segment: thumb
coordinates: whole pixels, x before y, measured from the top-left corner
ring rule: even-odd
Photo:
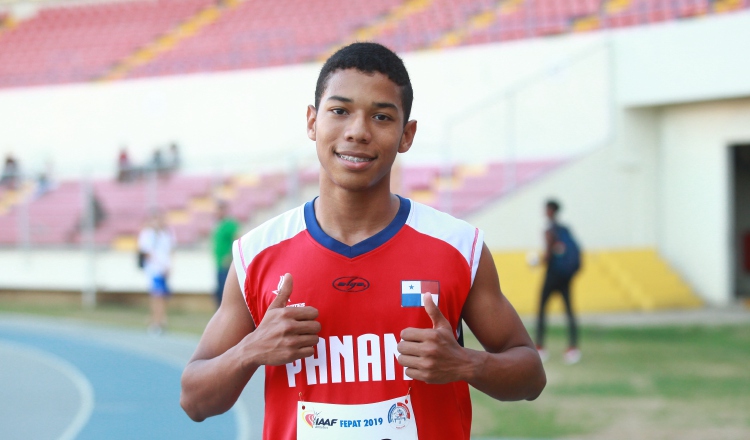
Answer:
[[[277,295],[276,297],[269,306],[268,309],[281,308],[285,307],[291,295],[293,288],[293,279],[291,274],[287,273],[281,279],[277,291]]]
[[[446,328],[453,330],[449,322],[444,316],[438,307],[433,301],[430,293],[423,294],[424,302],[424,308],[433,323],[433,329]]]

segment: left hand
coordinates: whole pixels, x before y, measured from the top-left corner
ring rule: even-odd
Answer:
[[[406,368],[405,374],[411,378],[433,384],[441,384],[465,379],[470,363],[469,358],[464,348],[459,345],[454,335],[453,330],[449,322],[434,303],[430,294],[424,294],[424,308],[433,323],[433,329],[406,328],[401,333],[402,340],[398,345],[399,356],[397,361]]]

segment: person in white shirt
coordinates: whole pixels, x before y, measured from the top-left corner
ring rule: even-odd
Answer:
[[[168,279],[171,267],[171,259],[175,241],[172,231],[167,228],[163,213],[157,211],[149,221],[148,225],[139,233],[138,244],[139,249],[145,256],[143,269],[149,278],[150,282],[149,292],[151,297],[150,302],[151,314],[149,324],[149,332],[159,334],[163,331],[167,323],[166,305],[171,292],[168,286]]]

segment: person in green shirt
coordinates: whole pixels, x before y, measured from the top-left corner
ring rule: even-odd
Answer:
[[[212,235],[213,247],[214,254],[217,270],[217,288],[215,292],[215,297],[218,307],[221,303],[225,283],[232,260],[232,247],[233,243],[236,238],[239,227],[237,221],[228,215],[226,202],[219,202],[217,209],[217,215],[218,221]]]

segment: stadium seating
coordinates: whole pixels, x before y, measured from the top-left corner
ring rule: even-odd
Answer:
[[[643,311],[650,311],[662,309],[679,309],[700,307],[703,303],[690,288],[658,254],[654,249],[629,249],[625,250],[604,250],[584,252],[581,272],[575,277],[572,287],[573,291],[573,307],[580,312]],[[538,308],[539,295],[544,275],[544,267],[529,265],[526,253],[522,252],[492,253],[502,284],[502,291],[520,314],[535,314]],[[556,296],[548,307],[553,312],[562,311],[562,302]]]
[[[137,68],[130,73],[129,77],[137,77],[252,68],[304,62],[313,60],[321,52],[344,39],[357,29],[398,4],[401,0],[390,0],[374,2],[363,0],[337,2],[332,0],[313,2],[302,0],[281,0],[270,2],[259,0],[246,0],[234,8],[225,10],[217,20],[190,39],[186,40],[153,62]]]
[[[96,230],[96,242],[100,244],[109,244],[119,237],[136,235],[148,218],[150,207],[154,206],[166,213],[186,210],[193,198],[210,197],[213,185],[212,178],[203,176],[187,176],[175,175],[165,178],[147,179],[126,183],[120,183],[110,180],[103,180],[94,182],[94,190],[106,214],[106,218]],[[200,234],[203,223],[188,216],[187,221],[175,226],[178,243],[183,244],[193,243],[201,238]]]
[[[210,4],[213,0],[153,0],[149,1],[130,1],[44,8],[34,17],[24,21],[0,34],[0,87],[11,87],[89,81],[96,79],[115,63],[193,14],[204,5]]]
[[[244,69],[314,61],[326,57],[334,48],[354,40],[375,40],[390,46],[400,52],[459,45],[489,43],[557,34],[646,24],[750,8],[749,0],[526,0],[387,0],[375,2],[365,0],[337,1],[280,0],[272,2],[260,0],[132,0],[113,2],[46,7],[29,20],[0,19],[0,88],[88,81]]]
[[[81,181],[65,181],[58,184],[55,189],[37,197],[30,192],[26,190],[22,200],[17,200],[12,209],[5,215],[0,216],[0,245],[26,244],[31,245],[42,245],[71,243],[76,235],[78,226],[80,224],[83,202]]]
[[[440,167],[425,167],[405,168],[402,173],[402,189],[404,194],[418,201],[448,212],[457,217],[463,217],[472,213],[514,190],[553,170],[565,162],[561,160],[539,160],[510,163],[499,162],[491,163],[483,167],[456,167],[452,169],[451,177],[447,181],[441,176],[442,172]]]
[[[93,180],[92,189],[104,215],[95,230],[94,238],[97,245],[132,249],[136,236],[147,220],[151,207],[156,207],[166,214],[168,223],[174,229],[179,245],[194,245],[206,239],[214,225],[217,200],[228,201],[229,214],[243,223],[260,221],[289,206],[290,185],[293,181],[300,188],[318,185],[319,166],[302,168],[295,177],[283,172],[269,172],[250,176],[236,175],[223,178],[185,175],[176,173],[153,178],[143,178],[130,182],[118,182],[111,179]],[[554,169],[565,162],[558,160],[544,160],[513,163],[492,163],[481,166],[451,166],[446,177],[443,167],[430,165],[407,166],[401,169],[401,194],[428,205],[447,210],[459,217],[465,216]],[[59,245],[80,243],[83,239],[80,232],[84,209],[84,182],[66,180],[41,196],[35,196],[34,184],[26,184],[23,190],[11,191],[0,188],[0,245],[15,245],[23,242],[24,231],[19,229],[25,214],[21,207],[28,205],[29,245]]]

